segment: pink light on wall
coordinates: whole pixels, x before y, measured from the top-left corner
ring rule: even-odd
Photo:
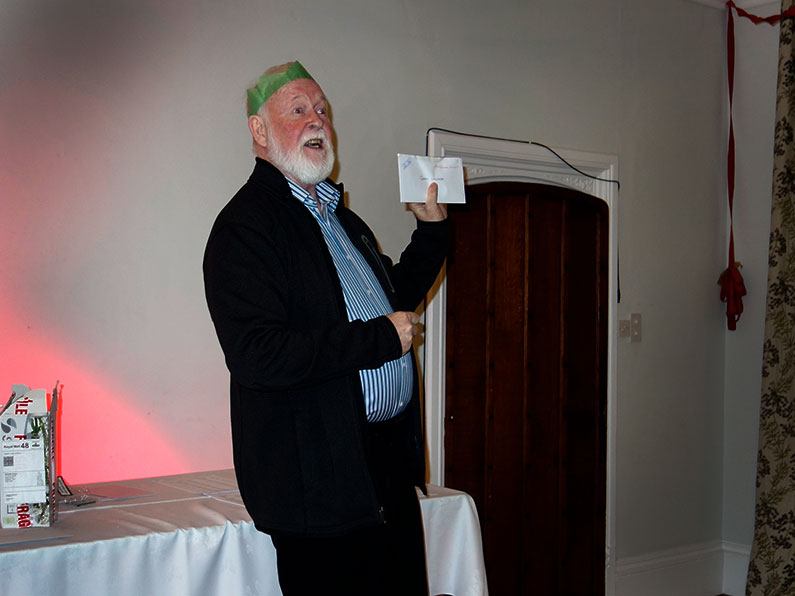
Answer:
[[[187,99],[195,96],[184,83],[199,79],[180,60],[191,55],[185,37],[192,32],[189,9],[148,1],[108,5],[92,3],[13,3],[1,9],[0,29],[7,52],[0,56],[0,371],[0,400],[4,401],[13,382],[49,389],[58,378],[64,385],[60,432],[62,473],[70,483],[207,470],[232,466],[228,414],[228,380],[205,306],[201,278],[201,256],[211,220],[196,209],[204,196],[189,184],[198,165],[179,161],[194,148],[182,113]]]
[[[67,342],[47,335],[40,329],[31,329],[17,308],[0,298],[0,337],[14,339],[4,343],[3,358],[0,364],[0,380],[8,385],[0,388],[3,402],[13,382],[23,383],[35,388],[45,388],[49,391],[59,378],[63,386],[63,400],[60,405],[60,473],[71,483],[77,483],[178,473],[189,469],[188,461],[178,448],[170,442],[167,430],[169,421],[153,421],[148,412],[135,410],[135,400],[114,380],[91,368],[74,357]]]
[[[44,145],[45,131],[20,116],[0,127],[5,142],[13,138],[13,158],[0,166],[0,187],[2,191],[0,222],[4,244],[0,257],[0,400],[4,403],[14,382],[49,390],[58,379],[64,388],[59,417],[59,471],[69,484],[179,473],[196,468],[170,438],[169,427],[177,421],[159,419],[148,406],[140,406],[140,389],[130,386],[130,377],[102,361],[108,346],[95,340],[101,334],[113,336],[115,329],[104,329],[99,321],[93,336],[80,333],[86,322],[97,316],[97,303],[90,303],[74,288],[97,284],[80,269],[91,266],[94,278],[103,278],[105,273],[88,264],[102,248],[95,239],[116,215],[112,207],[85,200],[89,193],[74,190],[108,186],[101,171],[91,171],[91,160],[96,151],[89,143],[70,144],[71,154],[59,155],[58,145]],[[20,96],[37,97],[35,84],[27,81],[0,95],[0,107],[20,105]],[[97,101],[63,94],[62,105],[81,103],[97,109]]]

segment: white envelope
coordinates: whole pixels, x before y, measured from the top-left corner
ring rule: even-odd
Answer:
[[[452,157],[431,157],[401,154],[397,154],[401,203],[420,203],[425,201],[427,189],[432,182],[436,182],[438,186],[437,202],[444,203],[465,204],[465,198],[462,158]]]

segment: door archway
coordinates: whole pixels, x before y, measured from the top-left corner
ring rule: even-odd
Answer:
[[[579,191],[604,201],[608,209],[609,229],[608,266],[607,379],[605,576],[606,595],[614,594],[615,493],[616,374],[617,330],[617,290],[618,254],[617,247],[618,193],[617,184],[608,181],[618,179],[618,159],[613,155],[555,148],[556,155],[544,147],[522,142],[493,139],[443,131],[431,130],[428,136],[428,155],[440,157],[460,157],[464,163],[467,185],[504,181],[549,184]],[[436,287],[432,290],[425,314],[424,374],[425,378],[425,408],[429,454],[430,482],[444,484],[444,431],[446,383],[446,320],[447,288],[443,273]],[[585,175],[579,173],[562,161],[561,157]]]

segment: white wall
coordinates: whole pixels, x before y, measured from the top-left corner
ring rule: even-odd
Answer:
[[[634,311],[643,314],[643,340],[639,343],[622,343],[619,348],[617,545],[619,557],[705,542],[720,536],[723,343],[722,318],[716,281],[721,268],[723,249],[721,171],[716,168],[722,158],[723,13],[694,3],[625,3],[622,7],[621,145],[618,151],[622,181],[620,247],[621,255],[622,319]]]
[[[743,263],[742,271],[748,292],[744,302],[744,311],[736,332],[727,334],[726,342],[724,488],[724,536],[728,541],[750,544],[753,534],[753,516],[762,354],[767,276],[772,176],[772,166],[779,27],[756,26],[743,19],[736,23],[735,128],[737,164],[734,217],[736,257]],[[765,15],[775,13],[780,6],[772,4],[755,9],[756,13]]]
[[[734,116],[737,164],[734,216],[736,258],[743,263],[742,271],[748,293],[744,300],[744,312],[735,332],[727,332],[725,354],[723,537],[738,552],[731,560],[734,568],[726,571],[738,576],[726,590],[730,594],[742,593],[747,569],[747,556],[753,537],[756,462],[767,273],[767,263],[772,182],[772,147],[774,131],[779,26],[754,25],[744,18],[735,21],[736,56]],[[753,13],[766,16],[780,11],[780,3],[771,3],[753,8]]]
[[[685,0],[570,0],[437,1],[350,0],[327,3],[293,0],[159,3],[152,0],[118,0],[106,3],[32,0],[0,3],[0,219],[5,246],[0,255],[1,388],[17,381],[47,387],[59,376],[64,383],[62,472],[76,482],[217,468],[230,466],[226,372],[204,304],[200,266],[203,247],[214,216],[247,176],[252,162],[242,111],[243,89],[268,65],[298,57],[317,78],[331,99],[339,139],[340,175],[350,194],[350,204],[372,225],[387,252],[397,256],[413,225],[398,203],[394,153],[423,151],[425,129],[435,126],[619,155],[622,189],[620,198],[621,316],[642,312],[645,336],[640,344],[622,344],[619,350],[617,468],[617,557],[622,558],[721,538],[723,387],[723,321],[715,281],[723,265],[723,14]]]

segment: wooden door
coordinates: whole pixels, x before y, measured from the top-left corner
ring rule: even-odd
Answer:
[[[604,595],[605,532],[608,270],[608,209],[602,201],[579,192],[550,186],[513,183],[491,183],[467,188],[467,205],[449,209],[454,231],[453,249],[447,265],[447,346],[445,445],[445,485],[467,491],[476,502],[481,520],[490,593],[496,595]]]

